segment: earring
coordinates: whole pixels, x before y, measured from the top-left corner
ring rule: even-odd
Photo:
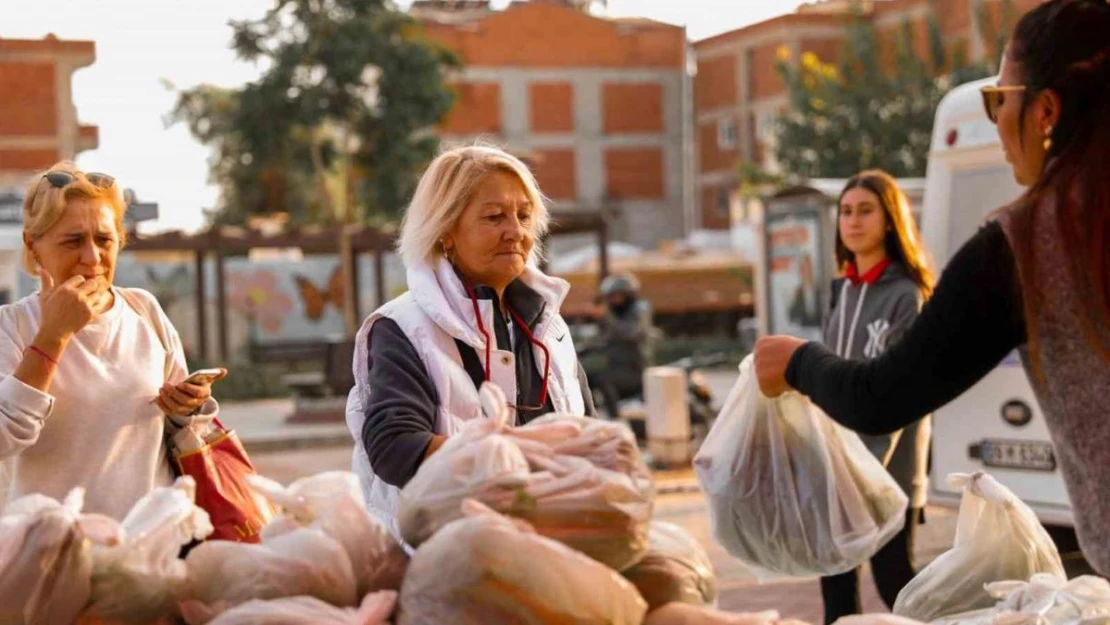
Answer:
[[[1045,138],[1043,142],[1043,147],[1046,152],[1050,151],[1053,143],[1051,137],[1053,130],[1052,126],[1048,126],[1045,131]]]

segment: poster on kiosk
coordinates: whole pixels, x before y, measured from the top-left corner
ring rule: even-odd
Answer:
[[[766,331],[771,334],[787,334],[811,340],[821,340],[822,321],[829,304],[829,286],[834,274],[831,258],[832,233],[830,219],[833,200],[820,191],[806,187],[793,187],[765,199],[763,282],[766,299]]]

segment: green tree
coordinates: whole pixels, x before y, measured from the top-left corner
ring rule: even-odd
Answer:
[[[439,142],[432,131],[453,105],[453,96],[444,74],[459,65],[455,55],[426,39],[418,23],[387,0],[277,0],[263,18],[233,23],[233,48],[239,57],[265,68],[260,78],[236,90],[203,85],[180,93],[168,122],[185,123],[196,138],[211,148],[211,178],[221,188],[221,203],[208,215],[214,224],[243,224],[251,214],[288,213],[291,223],[345,223],[394,218],[415,185],[419,171],[435,153]]]
[[[795,60],[786,53],[780,54],[778,68],[786,84],[790,106],[777,120],[776,157],[783,170],[802,177],[847,177],[863,169],[881,168],[896,176],[924,176],[936,106],[951,86],[993,74],[993,69],[986,63],[969,63],[964,49],[945,47],[935,15],[929,16],[926,42],[927,55],[920,55],[914,30],[908,20],[895,38],[891,62],[885,65],[878,30],[858,3],[848,22],[846,42],[839,64],[826,64],[810,52]],[[981,18],[979,27],[991,33],[989,21]]]

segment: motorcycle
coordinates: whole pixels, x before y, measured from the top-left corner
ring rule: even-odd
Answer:
[[[729,362],[729,356],[721,351],[684,357],[663,366],[683,369],[687,379],[687,402],[690,421],[691,440],[696,444],[703,440],[712,426],[719,409],[712,391],[702,370],[707,368],[719,366]],[[622,420],[626,420],[641,444],[647,441],[646,421],[644,411],[644,397],[642,387],[638,394],[620,399],[619,410]],[[593,389],[595,407],[599,407],[599,414],[605,412],[600,408],[605,405],[598,389]],[[596,351],[598,347],[587,347],[578,351],[580,358]]]

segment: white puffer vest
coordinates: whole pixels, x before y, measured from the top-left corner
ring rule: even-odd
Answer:
[[[413,344],[435,385],[440,403],[436,421],[436,434],[452,436],[469,420],[482,417],[478,391],[463,365],[455,339],[471,347],[484,359],[486,344],[474,318],[473,303],[451,264],[443,258],[435,262],[407,269],[408,292],[384,305],[368,317],[357,334],[353,365],[356,384],[349,394],[346,410],[346,420],[355,443],[351,468],[359,477],[370,511],[400,537],[395,521],[398,489],[375,476],[362,441],[362,431],[366,416],[363,409],[374,390],[368,387],[369,334],[374,324],[381,318],[393,319]],[[548,348],[552,360],[548,392],[555,412],[583,415],[585,408],[578,376],[577,354],[567,325],[558,312],[570,288],[567,282],[544,274],[529,265],[519,279],[543,298],[547,305],[532,334]],[[517,390],[515,356],[511,351],[499,350],[492,344],[490,354],[490,378],[511,398],[516,397]],[[493,336],[494,301],[478,300],[483,327]],[[542,351],[533,346],[535,362],[541,367],[545,359]]]

